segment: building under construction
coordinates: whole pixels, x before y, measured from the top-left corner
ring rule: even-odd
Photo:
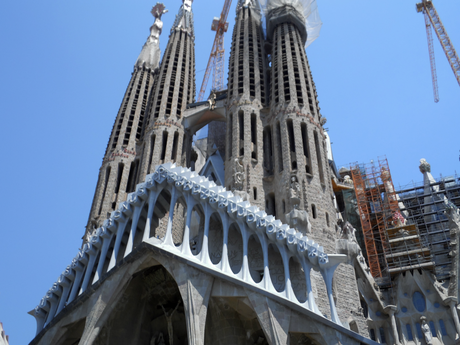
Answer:
[[[355,163],[350,166],[350,171],[341,171],[342,177],[349,173],[353,179],[354,191],[348,190],[342,193],[344,218],[358,229],[357,238],[365,253],[371,274],[379,286],[384,288],[391,286],[392,277],[404,271],[416,269],[424,269],[432,271],[440,281],[449,278],[451,269],[450,244],[450,237],[448,225],[448,219],[444,212],[446,205],[450,202],[460,207],[460,181],[457,175],[435,179],[430,175],[429,166],[426,162],[421,164],[420,168],[424,175],[424,182],[403,187],[396,191],[393,184],[387,158],[380,158],[377,163],[361,164]]]

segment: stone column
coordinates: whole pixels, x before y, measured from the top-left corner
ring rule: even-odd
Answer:
[[[393,338],[396,345],[400,345],[399,336],[397,329],[396,323],[394,315],[397,309],[397,307],[393,305],[389,305],[385,307],[384,312],[390,316],[391,325],[392,333]]]
[[[450,309],[451,309],[452,317],[454,321],[457,334],[460,336],[460,324],[456,308],[457,300],[457,298],[453,297],[448,297],[443,301],[445,305],[449,305]]]

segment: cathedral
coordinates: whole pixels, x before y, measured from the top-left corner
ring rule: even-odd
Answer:
[[[359,196],[371,187],[363,181],[363,189],[359,189],[360,167],[337,171],[305,48],[307,34],[305,13],[308,0],[239,0],[235,14],[226,90],[213,90],[207,101],[196,102],[193,0],[183,0],[169,33],[168,42],[162,58],[158,42],[164,29],[161,17],[169,11],[161,2],[153,7],[154,24],[136,62],[105,151],[81,249],[31,314],[37,321],[36,337],[29,344],[147,344],[313,344],[317,345],[404,344],[455,344],[460,330],[457,312],[457,273],[433,279],[437,266],[421,263],[418,253],[429,253],[420,239],[420,231],[406,224],[411,215],[408,205],[398,201],[387,170],[382,170],[382,204],[390,204],[387,214],[401,223],[392,223],[391,228],[400,230],[388,243],[421,243],[418,248],[389,254],[382,245],[373,252],[366,226],[363,208],[370,204]],[[446,207],[452,248],[459,222],[457,206],[447,196],[442,199],[425,164],[427,186]],[[410,263],[395,273],[384,275],[391,257],[409,257]],[[208,138],[193,142],[194,134],[208,125]],[[451,264],[450,271],[458,270],[458,265]]]

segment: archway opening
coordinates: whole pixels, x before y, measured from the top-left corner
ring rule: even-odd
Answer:
[[[231,269],[234,274],[237,274],[241,270],[243,259],[243,242],[241,232],[237,224],[236,223],[232,223],[229,229],[228,238],[228,258]]]
[[[276,291],[280,292],[284,291],[285,287],[285,274],[283,260],[280,254],[278,247],[274,244],[270,244],[268,249],[269,267],[270,277],[273,285]]]
[[[262,280],[264,272],[264,267],[263,252],[261,244],[259,239],[257,235],[254,234],[250,236],[248,243],[248,261],[250,273],[252,278],[255,283],[259,283]]]
[[[289,269],[291,284],[292,288],[297,299],[300,303],[304,303],[307,299],[307,292],[305,274],[301,265],[299,261],[296,257],[291,257],[289,261]]]
[[[222,222],[220,216],[216,211],[211,216],[209,222],[209,232],[208,239],[209,247],[208,251],[211,262],[216,265],[220,262],[222,257],[223,243],[223,227]]]

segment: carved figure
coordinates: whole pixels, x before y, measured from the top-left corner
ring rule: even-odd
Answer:
[[[294,208],[297,208],[300,202],[301,192],[301,188],[296,176],[292,176],[291,178],[290,187],[290,197],[291,201],[294,206]]]
[[[167,312],[161,303],[160,304],[164,312],[168,327],[169,343],[171,345],[173,345],[173,331],[172,318],[174,314],[182,301],[179,300],[174,310]],[[160,333],[161,337],[163,337],[162,333]],[[164,341],[163,339],[163,343],[164,345]]]
[[[356,230],[347,220],[343,225],[341,231],[341,238],[344,239],[357,243],[356,234]]]
[[[244,2],[242,6],[246,8],[250,6],[251,4],[252,6],[252,0],[244,0]]]
[[[213,91],[212,91],[210,96],[208,100],[209,105],[209,109],[212,110],[216,109],[215,108],[216,102],[216,93]]]
[[[304,210],[299,210],[295,208],[290,212],[286,215],[286,221],[289,225],[290,227],[295,229],[302,233],[303,234],[311,233],[311,224],[309,220],[309,216],[307,212]]]
[[[433,345],[432,338],[432,336],[430,328],[427,322],[426,321],[426,317],[422,316],[420,319],[422,323],[421,328],[427,345]]]
[[[235,165],[234,166],[234,173],[233,175],[235,190],[240,190],[240,192],[243,188],[244,180],[245,179],[244,174],[244,167],[242,163],[240,158],[235,158],[234,161]]]
[[[353,181],[350,177],[349,175],[345,175],[344,178],[344,184],[352,186],[354,185]]]
[[[397,227],[403,226],[406,225],[406,220],[401,214],[399,211],[396,211],[393,215],[393,225]]]

